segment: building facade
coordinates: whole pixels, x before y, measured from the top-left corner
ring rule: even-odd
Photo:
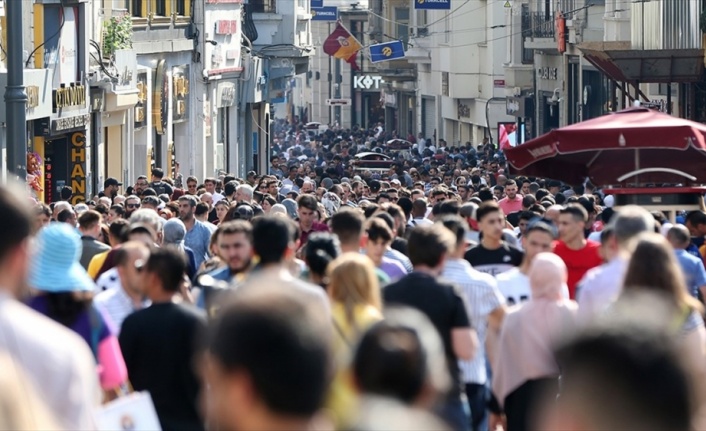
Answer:
[[[372,122],[384,121],[384,106],[381,100],[381,92],[384,88],[385,81],[371,63],[366,48],[359,51],[356,56],[357,71],[344,61],[329,56],[320,48],[312,58],[311,71],[305,77],[298,80],[296,85],[303,87],[309,121],[313,121],[348,128],[355,126],[366,127]],[[361,5],[352,6],[341,2],[331,2],[332,5],[338,4],[338,16],[343,26],[364,46],[371,44],[371,36],[369,32],[369,11]],[[336,21],[312,21],[312,34],[318,47],[322,47],[325,40],[335,30]]]
[[[239,148],[243,156],[239,166],[243,173],[247,170],[254,169],[260,172],[266,171],[269,164],[271,125],[274,115],[274,104],[286,103],[294,77],[308,73],[310,60],[315,51],[311,29],[311,13],[309,0],[251,0],[244,5],[243,26],[243,34],[250,51],[244,57],[244,77],[239,110],[243,127],[239,132]]]
[[[507,59],[507,42],[504,29],[511,13],[501,2],[490,1],[466,2],[459,0],[450,0],[450,10],[414,10],[411,15],[414,32],[410,44],[414,47],[408,51],[408,59],[417,64],[417,94],[416,98],[418,129],[425,138],[443,139],[450,145],[470,143],[478,145],[486,138],[497,142],[498,125],[514,121],[505,112],[505,75],[503,66]]]

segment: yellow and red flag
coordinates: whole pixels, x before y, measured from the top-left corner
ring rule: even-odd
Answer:
[[[328,36],[323,45],[323,50],[325,53],[334,57],[348,62],[353,70],[360,70],[356,62],[357,53],[363,48],[359,41],[338,21],[335,30]]]

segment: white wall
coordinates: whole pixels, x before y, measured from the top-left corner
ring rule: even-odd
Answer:
[[[437,114],[440,118],[437,127],[437,137],[446,139],[450,143],[472,139],[472,135],[479,136],[478,129],[486,126],[485,106],[488,99],[505,96],[504,86],[494,86],[494,80],[504,80],[503,66],[507,59],[507,31],[504,27],[489,28],[508,24],[511,10],[503,7],[504,2],[488,0],[469,1],[451,0],[451,11],[428,11],[429,35],[431,50],[431,70],[427,72],[424,66],[418,66],[417,83],[420,97],[441,95],[440,102],[437,106]],[[514,117],[508,117],[504,111],[504,104],[495,102],[490,105],[490,124],[493,129],[498,122],[513,121]],[[458,105],[460,99],[470,110],[470,117],[459,120]],[[442,95],[442,72],[449,73],[448,96]],[[422,121],[418,117],[418,128]],[[421,108],[417,115],[421,118]]]

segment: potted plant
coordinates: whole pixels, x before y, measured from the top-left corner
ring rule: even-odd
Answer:
[[[132,20],[129,14],[122,14],[124,15],[113,16],[104,24],[103,41],[103,56],[106,58],[111,58],[117,50],[132,48],[132,38],[133,34],[132,25]]]

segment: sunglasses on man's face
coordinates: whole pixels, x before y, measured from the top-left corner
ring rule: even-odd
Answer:
[[[139,208],[140,206],[140,204],[138,203],[136,204],[126,204],[127,208]]]

